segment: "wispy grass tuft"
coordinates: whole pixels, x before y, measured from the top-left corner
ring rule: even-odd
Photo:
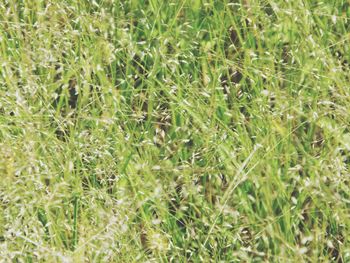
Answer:
[[[3,0],[0,6],[0,205],[0,262],[13,262],[292,262],[350,261],[349,172],[350,144],[349,35],[350,5],[344,0],[325,1],[234,0],[212,1],[201,0],[161,1],[157,0],[21,1]]]

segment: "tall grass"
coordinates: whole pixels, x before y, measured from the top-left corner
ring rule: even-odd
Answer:
[[[0,7],[0,262],[9,262],[305,262],[350,262],[350,183],[349,179],[350,137],[350,94],[349,84],[350,10],[348,1],[215,0],[88,0],[81,1],[65,0],[2,0]]]

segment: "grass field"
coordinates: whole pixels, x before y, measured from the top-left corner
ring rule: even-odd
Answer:
[[[1,0],[0,8],[0,262],[350,262],[350,21],[350,2],[346,0],[321,1],[313,0],[73,0]]]

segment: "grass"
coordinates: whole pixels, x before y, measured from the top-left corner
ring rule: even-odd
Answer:
[[[349,87],[350,3],[344,0],[325,1],[235,0],[169,0],[86,0],[82,1],[64,0],[2,0],[0,11],[0,262],[329,262],[350,262],[350,172],[350,91]]]

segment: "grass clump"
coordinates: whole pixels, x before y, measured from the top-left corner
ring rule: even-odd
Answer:
[[[4,0],[0,5],[0,184],[0,258],[5,262],[240,262],[350,261],[349,216],[350,101],[349,90],[349,3],[343,0],[325,1],[234,0],[210,1],[101,0],[81,1],[16,1]]]

